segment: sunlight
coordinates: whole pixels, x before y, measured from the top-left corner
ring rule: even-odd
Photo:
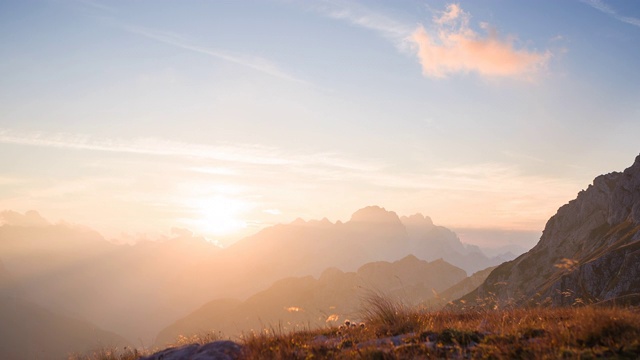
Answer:
[[[199,199],[192,202],[188,205],[193,209],[195,219],[185,219],[185,223],[192,227],[197,231],[207,234],[214,235],[227,235],[246,228],[247,224],[245,220],[241,219],[241,215],[249,209],[249,204],[241,200],[223,196],[217,196],[205,199]]]

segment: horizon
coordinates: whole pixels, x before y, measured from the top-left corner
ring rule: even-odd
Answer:
[[[168,233],[160,234],[129,234],[122,232],[114,236],[108,236],[86,225],[65,219],[54,221],[42,215],[39,211],[32,209],[22,213],[12,210],[0,210],[0,227],[5,226],[31,227],[52,226],[62,225],[71,228],[94,231],[107,241],[119,245],[133,245],[137,243],[149,241],[153,242],[184,238],[201,239],[220,248],[226,248],[246,238],[259,234],[262,230],[280,225],[294,225],[301,221],[307,224],[326,221],[331,225],[344,224],[350,222],[352,218],[331,220],[326,217],[319,219],[304,219],[299,217],[291,221],[273,224],[223,243],[214,238],[209,238],[185,228],[172,227]],[[432,222],[434,226],[443,227],[452,231],[463,244],[478,246],[485,255],[494,256],[509,252],[523,253],[533,247],[538,241],[542,231],[519,231],[497,230],[489,228],[451,228]],[[354,212],[368,208],[379,208],[384,211],[395,214],[401,222],[403,218],[419,215],[431,220],[430,216],[419,213],[411,214],[398,214],[393,210],[375,205],[370,205],[354,211]]]
[[[168,236],[177,227],[226,246],[271,225],[290,223],[297,218],[347,221],[353,211],[376,204],[401,216],[421,213],[457,233],[464,242],[484,246],[537,241],[548,219],[599,175],[625,168],[638,153],[635,137],[640,131],[640,72],[639,68],[640,5],[621,1],[585,0],[529,3],[404,1],[395,3],[267,1],[258,3],[108,2],[90,0],[1,3],[0,94],[0,210],[37,211],[50,222],[67,221],[93,228],[108,239]]]

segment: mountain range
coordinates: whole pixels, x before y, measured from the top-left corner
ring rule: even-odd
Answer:
[[[259,332],[264,328],[277,326],[281,330],[307,329],[339,324],[347,319],[358,320],[360,316],[361,302],[370,292],[380,292],[408,306],[415,306],[433,298],[438,294],[467,279],[465,271],[440,259],[428,262],[411,255],[392,263],[384,261],[374,262],[363,265],[356,272],[344,272],[336,268],[326,269],[317,279],[311,276],[286,278],[276,282],[266,290],[257,293],[244,301],[221,299],[211,301],[200,308],[161,331],[154,342],[158,346],[165,346],[174,342],[181,335],[219,333],[233,337],[253,331]]]
[[[0,213],[3,224],[0,228],[0,259],[11,274],[14,288],[24,300],[60,315],[93,323],[102,328],[120,334],[137,346],[148,346],[157,332],[213,299],[236,299],[243,301],[281,279],[290,277],[319,276],[329,267],[352,273],[366,263],[378,261],[396,261],[411,254],[422,260],[432,261],[441,258],[469,272],[503,262],[502,257],[488,258],[476,247],[463,244],[454,233],[421,215],[400,218],[396,213],[375,206],[356,211],[349,221],[332,223],[327,220],[313,221],[297,220],[291,223],[269,227],[224,249],[186,231],[177,231],[173,237],[155,241],[141,241],[132,245],[114,244],[91,229],[66,223],[51,224],[34,211],[24,214],[8,211]]]

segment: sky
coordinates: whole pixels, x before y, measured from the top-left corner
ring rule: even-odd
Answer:
[[[151,238],[185,229],[225,246],[264,227],[301,218],[347,221],[354,210],[376,204],[403,216],[419,212],[462,234],[503,234],[538,234],[556,210],[590,184],[595,176],[629,167],[640,149],[640,2],[629,0],[516,1],[496,0],[448,2],[431,0],[371,1],[113,1],[83,0],[0,1],[0,210],[37,211],[52,222],[64,221],[90,227],[113,239]]]

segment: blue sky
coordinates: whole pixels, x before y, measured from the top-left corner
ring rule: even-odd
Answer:
[[[301,217],[345,220],[359,207],[376,204],[403,215],[421,212],[448,227],[527,231],[541,230],[547,218],[599,174],[626,168],[639,152],[637,137],[640,131],[640,3],[633,1],[371,1],[353,2],[331,1],[136,1],[0,1],[0,209],[39,210],[46,218],[83,223],[111,236],[168,233],[172,227],[183,227],[226,243],[268,225]]]

